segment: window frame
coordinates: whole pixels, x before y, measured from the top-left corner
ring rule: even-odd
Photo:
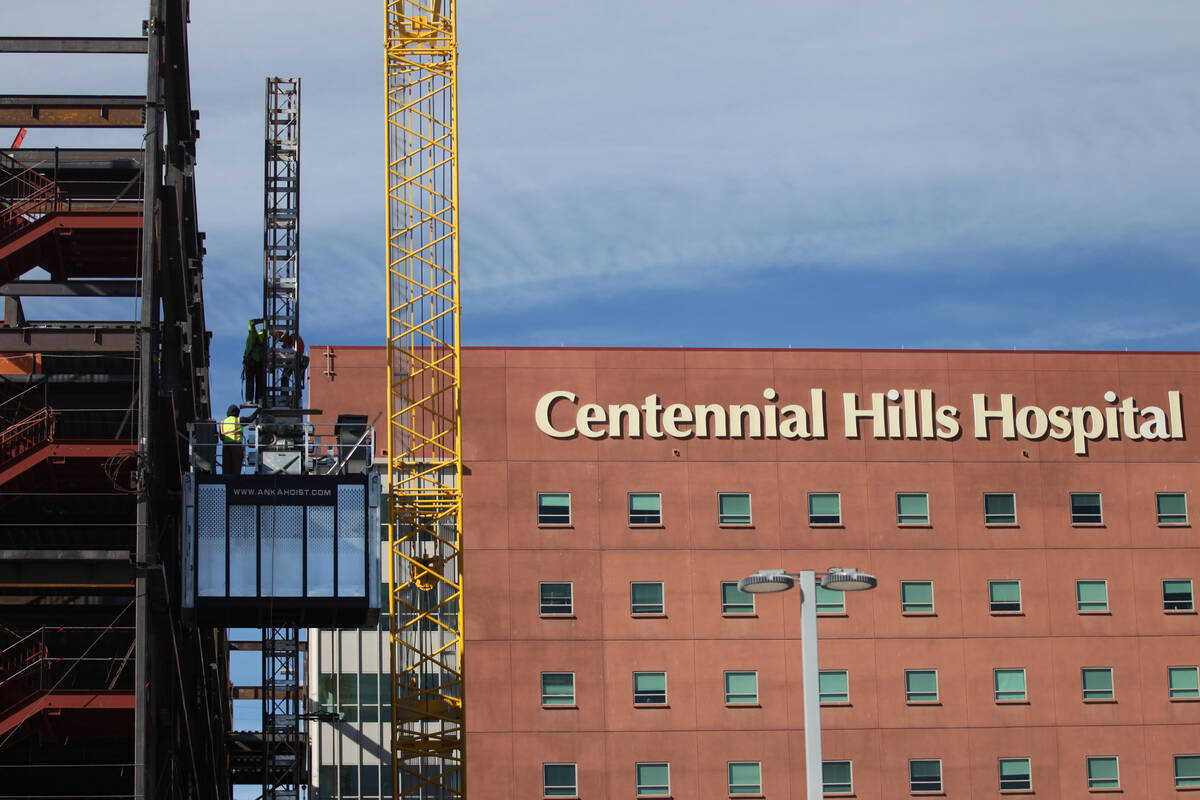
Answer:
[[[1189,518],[1187,502],[1187,491],[1182,492],[1155,492],[1156,519],[1158,527],[1189,527]],[[1181,520],[1164,520],[1164,517],[1179,517],[1179,514],[1169,513],[1163,513],[1161,506],[1161,500],[1165,497],[1178,497],[1183,499],[1183,511]]]
[[[737,581],[721,581],[721,598],[722,616],[727,617],[753,617],[757,616],[755,595],[751,593],[740,592],[737,588]],[[749,605],[749,611],[729,610],[735,607],[744,607],[746,603],[738,603],[736,604],[727,602],[725,595],[726,587],[731,587],[740,594],[750,598]]]
[[[572,496],[570,492],[537,492],[536,507],[537,527],[552,528],[564,528],[573,526],[573,509]],[[550,496],[563,496],[567,497],[566,512],[566,520],[556,519],[543,519],[542,498]],[[546,517],[560,515],[545,514]]]
[[[997,759],[998,779],[998,787],[1001,792],[1033,791],[1032,780],[1032,766],[1030,757],[1001,757]],[[1024,762],[1025,772],[1023,785],[1005,785],[1006,778],[1003,772],[1003,764],[1008,763],[1017,763]],[[1012,781],[1020,779],[1007,778]]]
[[[727,785],[729,797],[757,797],[763,795],[761,761],[727,761]],[[752,766],[757,772],[757,782],[752,784],[746,783],[734,784],[733,779],[733,770],[734,766]],[[735,791],[735,787],[741,788],[746,787],[748,791]]]
[[[538,581],[538,600],[539,616],[543,618],[573,618],[575,614],[574,604],[573,581]],[[543,595],[543,586],[564,585],[569,587],[569,605],[565,611],[547,610],[549,608],[553,608],[553,604],[548,604]]]
[[[931,527],[931,516],[928,492],[895,492],[895,499],[897,527]],[[904,513],[901,508],[901,498],[910,498],[921,497],[924,501],[924,514],[920,515]],[[923,518],[906,521],[904,517],[919,517]]]
[[[630,613],[632,617],[665,617],[665,585],[663,581],[630,581]],[[657,605],[657,610],[638,610],[639,606],[646,607],[652,604],[639,603],[634,599],[634,586],[658,586],[659,598]]]
[[[1093,702],[1111,703],[1116,701],[1115,692],[1115,677],[1113,667],[1081,667],[1081,686],[1082,698],[1084,702]],[[1108,689],[1087,688],[1087,677],[1089,673],[1100,674],[1108,674]]]
[[[577,708],[577,702],[575,673],[571,671],[542,671],[541,676],[541,706],[546,709]],[[570,696],[564,695],[548,694],[546,681],[548,676],[570,676]],[[568,697],[567,702],[552,702],[547,699],[556,697]]]
[[[661,761],[659,762],[635,762],[635,797],[671,797],[670,768],[670,762]],[[666,784],[643,784],[641,772],[643,767],[664,767],[666,771]],[[659,788],[663,791],[653,791]]]
[[[1069,492],[1069,513],[1071,525],[1075,527],[1096,527],[1104,525],[1102,492],[1096,491],[1092,492]],[[1094,514],[1090,512],[1076,511],[1076,498],[1081,498],[1095,496],[1098,510]],[[1091,520],[1093,516],[1097,518]]]
[[[1200,788],[1200,754],[1177,754],[1173,756],[1173,767],[1175,786],[1177,789],[1182,788]],[[1195,768],[1196,772],[1190,775],[1180,777],[1180,759],[1195,759],[1197,763]],[[1187,781],[1182,784],[1181,781]]]
[[[807,497],[808,521],[809,527],[838,527],[843,525],[843,519],[840,492],[808,492]],[[835,498],[837,506],[836,520],[827,520],[817,521],[815,517],[830,517],[835,515],[823,514],[816,514],[813,509],[813,499],[816,497],[831,497]]]
[[[984,521],[985,527],[1019,527],[1017,512],[1015,492],[983,492]],[[998,498],[1005,497],[1011,498],[1012,506],[1012,513],[989,512],[988,507],[989,498]],[[990,519],[994,517],[1011,517],[1011,520]]]
[[[820,705],[826,705],[839,706],[850,705],[848,670],[844,669],[836,670],[818,670],[818,699]],[[840,692],[825,692],[821,686],[821,678],[825,676],[836,676],[842,676],[844,689]],[[835,697],[844,699],[831,699]]]
[[[1007,579],[988,579],[988,593],[989,613],[993,615],[1020,615],[1024,613],[1022,588],[1020,579],[1005,578]],[[1017,592],[1016,608],[997,608],[998,605],[1011,605],[1013,601],[997,600],[994,595],[994,590],[1000,586],[1015,584]]]
[[[668,707],[668,695],[667,674],[666,670],[639,670],[632,672],[633,704],[636,708],[649,707]],[[659,690],[638,690],[638,677],[650,675],[661,675],[663,688]],[[654,699],[658,697],[661,692],[661,701]]]
[[[663,509],[661,492],[627,492],[627,520],[629,528],[646,528],[663,527]],[[634,522],[635,514],[633,506],[635,496],[639,498],[652,497],[657,498],[657,510],[655,520],[647,519]],[[650,517],[650,513],[638,511],[636,517]]]
[[[944,790],[944,785],[942,765],[942,759],[909,759],[909,778],[911,794],[941,794]],[[913,772],[914,764],[936,764],[937,770],[937,775],[936,779],[921,779],[922,784],[929,784],[936,780],[936,785],[924,785],[918,788],[918,781]]]
[[[1168,689],[1168,699],[1173,702],[1195,702],[1200,701],[1200,666],[1192,665],[1176,665],[1167,667],[1168,675],[1167,685]],[[1193,677],[1194,687],[1185,687],[1177,689],[1172,685],[1172,673],[1188,671]],[[1182,694],[1186,691],[1190,694]]]
[[[1169,613],[1195,613],[1195,598],[1194,583],[1192,579],[1180,578],[1173,579],[1162,579],[1162,599],[1164,612]],[[1184,601],[1167,599],[1167,583],[1187,583],[1189,596],[1185,606],[1181,605]]]
[[[993,668],[993,681],[994,703],[999,704],[1028,704],[1027,680],[1026,667],[1008,667],[1006,668]],[[999,678],[1001,673],[1019,673],[1021,686],[1020,696],[1001,697],[1002,694],[1016,695],[1015,690],[1006,690],[1002,691],[999,687]]]
[[[933,580],[900,580],[901,610],[904,616],[936,616],[933,584]],[[907,588],[928,587],[929,595],[928,602],[906,600],[905,593]]]
[[[752,498],[750,492],[718,492],[718,523],[719,527],[738,528],[753,528],[753,519]],[[726,517],[740,517],[744,515],[725,514],[722,509],[722,500],[728,497],[745,497],[747,508],[744,521],[736,520],[727,520]]]
[[[822,796],[834,796],[853,795],[853,770],[852,759],[838,759],[836,760],[822,760]],[[845,765],[847,773],[846,781],[831,781],[825,773],[827,768],[836,765]],[[836,787],[845,787],[830,789],[831,782]]]
[[[1087,779],[1087,787],[1089,791],[1102,790],[1111,790],[1120,789],[1120,776],[1119,759],[1117,755],[1105,756],[1085,756],[1085,772]],[[1111,761],[1116,768],[1116,778],[1111,779],[1107,778],[1093,778],[1092,773],[1092,763],[1102,761]],[[1106,786],[1094,785],[1101,781],[1110,781],[1114,781],[1114,785]]]
[[[1108,583],[1107,579],[1075,579],[1075,591],[1077,614],[1107,614],[1111,613],[1110,608],[1108,588]],[[1082,599],[1080,590],[1083,585],[1094,585],[1096,584],[1102,585],[1104,592],[1104,604],[1103,608],[1083,608],[1084,603],[1095,605],[1100,601],[1090,600],[1086,601]]]
[[[577,762],[543,762],[543,798],[567,797],[572,798],[579,796],[578,785],[578,767]],[[570,767],[573,781],[569,784],[553,784],[554,789],[569,789],[569,791],[552,791],[548,771],[548,767]]]
[[[758,670],[723,670],[725,706],[759,706]],[[754,690],[752,697],[746,693],[731,692],[729,681],[731,676],[748,676],[753,676]],[[749,697],[752,699],[731,699],[731,697]]]
[[[907,705],[931,705],[940,703],[940,690],[938,669],[904,669],[905,700]],[[910,678],[919,675],[933,675],[933,692],[913,690],[910,686]],[[933,697],[925,697],[931,693]]]

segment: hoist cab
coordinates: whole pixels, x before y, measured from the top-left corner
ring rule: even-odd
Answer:
[[[263,627],[282,624],[297,627],[367,627],[377,623],[381,603],[379,541],[381,490],[379,476],[370,469],[374,451],[374,431],[364,417],[346,415],[325,432],[302,420],[265,419],[243,425],[243,470],[225,469],[229,451],[219,440],[215,421],[196,422],[191,428],[191,471],[185,476],[183,508],[184,614],[203,626]]]

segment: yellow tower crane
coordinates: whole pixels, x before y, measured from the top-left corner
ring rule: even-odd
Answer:
[[[464,679],[461,535],[460,312],[458,217],[457,48],[454,0],[386,0],[385,23],[387,166],[388,421],[392,727],[392,797],[449,800],[465,797]]]

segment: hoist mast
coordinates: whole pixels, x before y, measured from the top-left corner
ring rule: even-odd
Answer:
[[[390,573],[393,797],[447,800],[465,797],[464,670],[461,538],[460,319],[458,214],[457,55],[455,0],[387,0],[385,10],[388,349],[388,430],[391,568]]]

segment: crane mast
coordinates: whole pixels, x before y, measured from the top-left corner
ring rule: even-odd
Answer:
[[[464,664],[461,542],[460,319],[458,215],[457,52],[455,0],[385,0],[388,345],[387,352],[390,513],[389,517],[393,797],[426,800],[450,800],[465,797]]]

